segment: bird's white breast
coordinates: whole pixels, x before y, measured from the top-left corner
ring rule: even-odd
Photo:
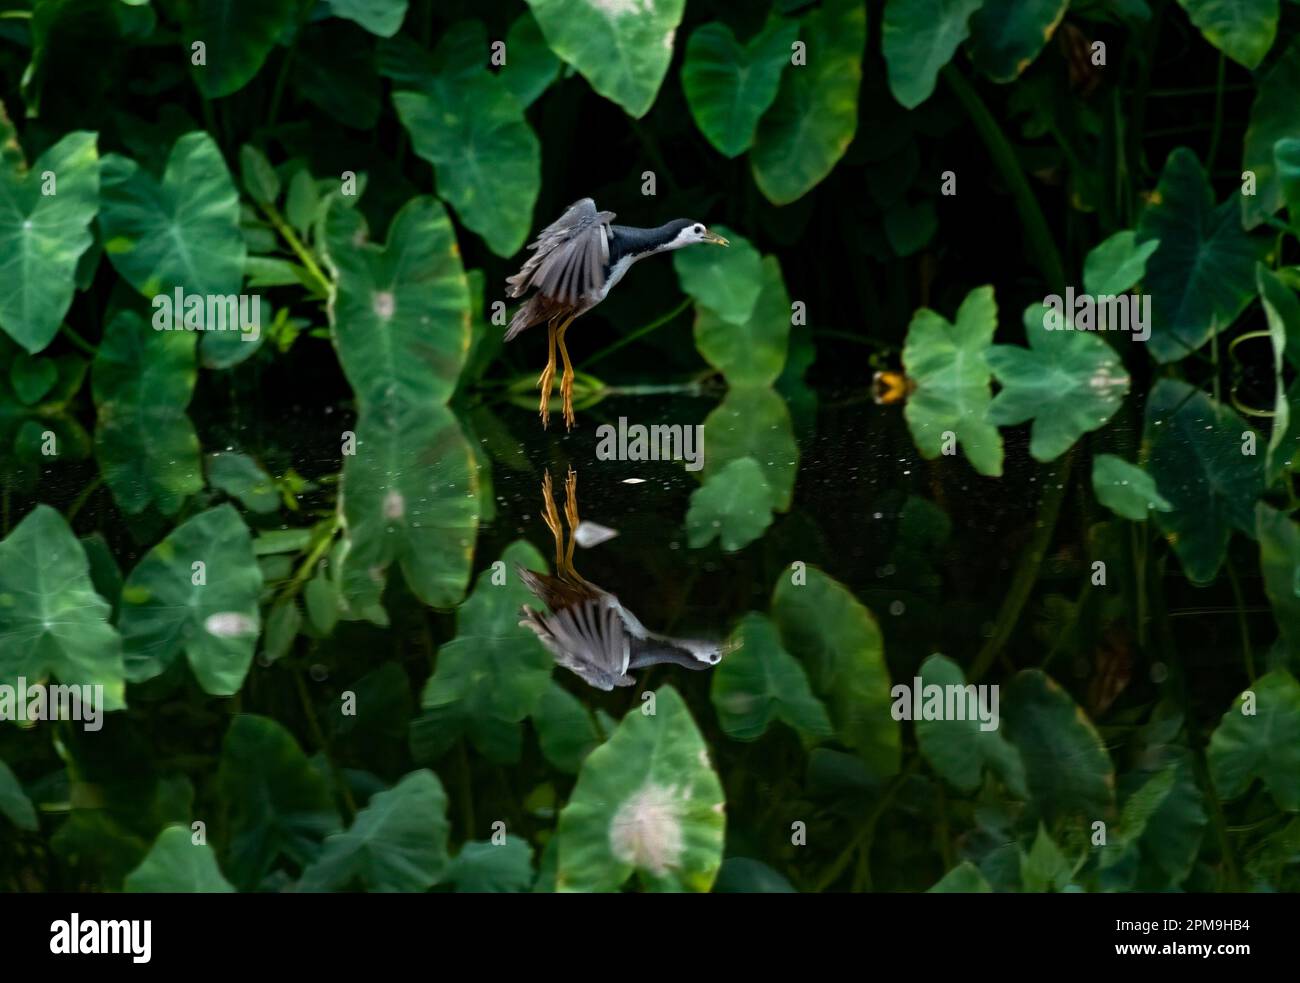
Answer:
[[[611,267],[603,285],[597,296],[593,299],[593,303],[597,303],[603,300],[609,292],[623,277],[634,260],[633,256],[625,256],[618,259]]]

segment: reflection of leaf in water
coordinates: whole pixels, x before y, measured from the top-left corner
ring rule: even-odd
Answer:
[[[773,390],[765,387],[734,387],[729,389],[721,403],[709,414],[703,426],[704,468],[697,474],[705,482],[733,461],[749,456],[759,464],[772,491],[775,511],[785,512],[791,507],[800,450],[795,439],[788,409],[783,398]]]
[[[1240,698],[1234,700],[1213,733],[1208,750],[1208,761],[1216,790],[1225,801],[1237,798],[1258,778],[1268,790],[1280,809],[1291,812],[1300,811],[1300,684],[1286,669],[1276,669],[1252,682],[1253,714],[1243,712],[1246,703]]]
[[[1129,378],[1118,355],[1101,336],[1088,331],[1046,330],[1044,318],[1048,308],[1034,303],[1024,313],[1024,323],[1029,346],[993,345],[984,356],[991,370],[1002,388],[988,409],[988,421],[999,426],[1016,425],[1032,418],[1030,452],[1035,459],[1048,463],[1067,451],[1083,434],[1101,428],[1117,411],[1129,389]]]
[[[345,455],[340,490],[340,505],[347,545],[341,557],[341,578],[345,617],[364,617],[384,623],[379,603],[390,567],[397,563],[413,593],[429,606],[448,608],[459,602],[469,581],[479,518],[475,456],[454,415],[447,407],[432,405],[401,414],[363,408],[356,430],[356,454]]]
[[[732,461],[692,493],[686,523],[690,547],[695,548],[704,546],[716,537],[724,551],[733,552],[741,549],[761,536],[771,522],[772,491],[759,464],[752,457],[743,457]]]
[[[129,514],[140,514],[152,503],[165,515],[176,515],[186,499],[203,488],[198,438],[186,411],[196,380],[195,354],[196,334],[185,331],[156,331],[133,311],[122,310],[109,323],[92,368],[92,392],[99,413],[94,442],[104,478],[120,507]]]
[[[902,360],[908,375],[917,385],[903,412],[921,456],[931,460],[944,452],[947,433],[954,436],[977,471],[988,476],[1000,476],[1002,468],[1002,439],[996,427],[986,419],[991,400],[990,371],[986,358],[997,324],[997,310],[992,286],[973,289],[962,302],[953,325],[931,309],[917,309],[909,325]]]

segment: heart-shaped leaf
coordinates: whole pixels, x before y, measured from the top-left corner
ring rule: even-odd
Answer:
[[[232,893],[234,889],[221,873],[212,849],[205,843],[194,843],[190,828],[174,824],[163,830],[140,865],[125,877],[124,890],[129,893]]]
[[[122,633],[128,679],[135,683],[160,675],[183,652],[203,691],[224,697],[238,692],[250,667],[260,627],[258,603],[262,580],[247,527],[231,504],[224,504],[188,519],[146,554],[127,579],[122,590],[119,626]]]
[[[1015,79],[1034,61],[1050,39],[1063,18],[1069,5],[1069,0],[984,0],[981,8],[970,19],[971,39],[969,49],[971,57],[978,68],[996,82],[1009,82]]]
[[[381,37],[391,37],[399,31],[408,11],[408,0],[325,0],[333,16],[351,20],[365,28],[369,32]]]
[[[1192,22],[1210,43],[1236,62],[1251,70],[1258,67],[1272,46],[1277,30],[1279,14],[1279,0],[1178,0],[1179,4],[1187,13]]]
[[[459,893],[518,893],[527,891],[533,882],[532,849],[526,840],[518,836],[508,836],[504,842],[470,842],[465,844],[452,862],[444,879]]]
[[[536,19],[526,11],[513,22],[507,35],[506,44],[508,56],[500,77],[525,110],[559,77],[562,63],[547,45]]]
[[[1279,807],[1288,812],[1300,812],[1300,683],[1285,669],[1277,669],[1257,679],[1234,703],[1212,735],[1208,752],[1208,761],[1216,792],[1225,800],[1237,799],[1256,779],[1261,780]]]
[[[766,616],[751,611],[732,634],[739,648],[729,654],[713,672],[711,698],[724,732],[733,739],[751,741],[761,737],[775,719],[786,723],[811,742],[831,736],[833,729],[825,707],[813,694],[802,665],[783,648],[776,628]]]
[[[470,332],[468,287],[451,224],[441,204],[426,196],[410,200],[393,219],[385,247],[366,242],[366,224],[360,212],[335,200],[324,219],[329,260],[338,281],[330,309],[332,330],[343,369],[363,408],[385,409],[400,413],[446,402],[451,396],[468,351]]]
[[[237,295],[242,278],[246,249],[239,227],[239,198],[232,177],[213,138],[203,131],[181,136],[173,146],[160,182],[129,158],[114,154],[104,157],[101,169],[101,205],[99,225],[106,255],[121,276],[147,298],[181,289],[187,295]]]
[[[652,714],[636,707],[629,711],[607,742],[592,751],[584,763],[570,799],[560,815],[556,836],[558,844],[557,890],[574,892],[615,891],[635,872],[646,889],[657,891],[709,891],[721,864],[725,822],[723,792],[703,740],[683,700],[670,685],[655,691]]]
[[[0,544],[0,683],[13,686],[21,676],[33,684],[51,676],[66,685],[103,686],[102,701],[96,701],[100,709],[113,710],[125,707],[123,662],[119,634],[107,621],[112,607],[94,591],[85,552],[62,516],[49,506],[37,505]]]
[[[1235,203],[1230,200],[1216,207],[1210,183],[1195,155],[1185,147],[1171,152],[1150,205],[1142,215],[1137,231],[1139,244],[1156,238],[1160,244],[1147,262],[1144,286],[1151,296],[1151,331],[1148,343],[1155,358],[1161,362],[1177,361],[1204,345],[1214,333],[1228,329],[1255,294],[1254,269],[1260,249],[1243,231]]]
[[[716,231],[725,234],[731,243],[728,248],[686,249],[676,251],[673,256],[673,265],[683,291],[692,297],[698,307],[706,308],[730,326],[745,324],[752,314],[763,287],[762,256],[749,240],[720,225]]]
[[[981,786],[985,769],[997,775],[1011,794],[1023,799],[1026,795],[1024,767],[1017,751],[999,732],[998,705],[988,702],[975,709],[992,712],[987,722],[970,712],[972,708],[964,702],[962,717],[955,719],[917,717],[914,722],[919,750],[939,775],[963,792],[973,792]],[[956,663],[942,655],[935,654],[926,659],[919,669],[922,700],[926,700],[928,687],[938,685],[940,693],[960,692],[964,701],[967,686],[964,673]],[[900,698],[911,702],[915,694],[903,687]]]
[[[1047,817],[1082,816],[1090,822],[1106,816],[1114,804],[1114,768],[1096,730],[1067,692],[1040,670],[1025,670],[1015,676],[1007,691],[1004,703],[1008,737],[1018,750],[1024,766],[1027,785],[1036,803]]]
[[[891,92],[905,108],[912,109],[926,101],[933,92],[939,72],[952,58],[957,48],[970,34],[968,23],[972,14],[980,8],[983,0],[887,0],[882,22],[882,47],[887,66]]]
[[[498,576],[491,568],[481,575],[471,595],[457,611],[457,638],[439,648],[436,670],[425,685],[420,704],[435,723],[444,743],[449,745],[460,733],[467,733],[485,754],[491,755],[499,741],[482,733],[495,727],[514,726],[536,710],[549,685],[555,663],[531,631],[519,625],[519,609],[524,605],[538,603],[517,576],[516,565],[535,570],[546,570],[545,561],[530,544],[519,540],[503,552],[505,585],[498,584]]]
[[[1149,447],[1148,470],[1173,510],[1155,514],[1156,524],[1171,542],[1188,577],[1195,583],[1208,583],[1216,576],[1225,556],[1233,527],[1251,535],[1255,527],[1255,502],[1262,489],[1263,466],[1260,456],[1248,452],[1255,435],[1237,414],[1182,381],[1161,378],[1148,396],[1144,440]]]
[[[891,775],[898,771],[900,756],[899,724],[891,715],[890,679],[883,652],[883,639],[873,615],[846,588],[816,568],[808,567],[799,576],[782,576],[774,591],[771,614],[779,629],[783,646],[808,670],[815,691],[828,703],[838,740],[857,751],[876,778]]]
[[[1147,262],[1159,246],[1159,239],[1147,239],[1139,244],[1136,231],[1124,230],[1109,237],[1089,252],[1084,263],[1084,285],[1087,292],[1093,295],[1119,295],[1129,290],[1141,280],[1145,274]]]
[[[774,18],[742,47],[726,24],[716,21],[702,25],[690,36],[682,69],[682,84],[689,107],[699,129],[714,147],[727,157],[736,157],[752,146],[759,121],[776,98],[782,72],[791,59],[792,45],[799,35],[799,23],[783,18]]]
[[[273,719],[252,715],[236,715],[225,735],[218,772],[217,786],[225,817],[222,865],[228,877],[240,890],[253,890],[281,854],[304,866],[319,853],[319,841],[340,829],[340,820],[326,780],[308,761],[292,735]]]
[[[707,482],[736,460],[748,457],[758,463],[771,490],[772,509],[783,513],[791,508],[799,458],[799,448],[794,436],[789,410],[783,398],[771,388],[755,386],[737,386],[728,390],[722,402],[707,417],[704,424],[703,446],[707,448],[703,468],[697,476]]]
[[[557,681],[553,679],[533,711],[532,718],[543,755],[550,764],[559,770],[571,774],[576,773],[582,762],[592,749],[602,742],[591,715],[583,704]]]
[[[1295,38],[1259,83],[1243,144],[1242,169],[1254,177],[1254,193],[1241,195],[1241,216],[1246,229],[1255,228],[1278,211],[1284,203],[1283,190],[1274,150],[1280,140],[1300,138],[1300,40]]]
[[[435,773],[422,769],[409,773],[395,787],[375,794],[346,831],[335,833],[326,840],[316,860],[304,870],[299,886],[300,891],[325,891],[355,888],[379,892],[423,892],[439,880],[448,866],[447,841],[449,830],[446,793]]]
[[[866,8],[859,0],[828,0],[801,20],[800,37],[806,45],[806,64],[794,64],[783,74],[777,98],[760,123],[750,157],[758,189],[774,204],[785,205],[802,197],[828,175],[853,141],[858,121],[858,95],[862,74],[862,58],[867,36]]]
[[[1047,308],[1035,303],[1025,311],[1024,322],[1029,348],[997,344],[989,348],[984,358],[1002,388],[988,408],[987,421],[998,426],[1016,425],[1032,418],[1030,452],[1034,458],[1047,463],[1065,453],[1083,434],[1103,427],[1120,407],[1131,382],[1120,358],[1101,336],[1087,331],[1047,330]]]
[[[152,503],[165,515],[175,515],[189,496],[203,489],[199,442],[193,426],[185,412],[196,382],[195,334],[184,331],[155,331],[135,312],[123,309],[110,321],[96,356],[92,372],[92,389],[98,412],[95,443],[102,473],[119,506],[130,515],[142,513]]]
[[[1003,452],[1001,435],[986,416],[991,402],[990,369],[986,358],[997,324],[997,309],[991,285],[971,290],[958,310],[954,325],[932,310],[921,308],[912,316],[901,360],[916,389],[907,402],[904,413],[914,440],[923,457],[933,459],[945,451],[945,443],[955,440],[963,447],[973,466],[983,475],[1000,476]]]
[[[1174,506],[1160,494],[1153,478],[1139,466],[1114,455],[1100,454],[1094,458],[1092,474],[1092,486],[1099,502],[1121,517],[1137,522],[1144,521],[1150,511],[1169,512]]]
[[[586,78],[596,92],[620,105],[629,115],[638,118],[646,114],[654,101],[672,60],[674,37],[684,11],[685,0],[526,0],[552,51]]]
[[[196,84],[206,98],[213,99],[228,95],[242,88],[256,75],[282,33],[293,26],[303,10],[303,0],[188,0],[180,6],[181,36]],[[195,46],[200,42],[203,46],[201,63]]]
[[[760,265],[760,291],[748,315],[739,322],[728,321],[706,305],[697,306],[694,333],[696,347],[708,363],[719,370],[731,386],[769,386],[779,378],[786,363],[791,327],[791,306],[779,263],[775,256],[766,256]]]
[[[43,153],[29,169],[25,163],[12,125],[0,104],[0,187],[0,328],[32,354],[45,348],[56,334],[73,298],[78,262],[94,241],[90,227],[98,210],[100,182],[96,134],[82,131],[68,133]]]
[[[58,379],[58,367],[54,360],[47,358],[38,358],[20,352],[14,359],[10,366],[9,378],[15,394],[24,405],[30,406],[35,404],[53,388]]]

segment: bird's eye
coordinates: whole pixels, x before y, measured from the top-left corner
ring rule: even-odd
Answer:
[[[700,234],[704,231],[702,226],[696,225],[693,230],[696,234]]]

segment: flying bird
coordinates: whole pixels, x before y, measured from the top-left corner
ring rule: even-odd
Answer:
[[[517,572],[526,587],[548,608],[544,613],[522,606],[520,624],[533,630],[558,664],[574,672],[591,686],[607,691],[636,683],[629,671],[667,662],[697,671],[713,667],[735,648],[731,643],[677,638],[651,632],[610,592],[589,582],[573,568],[574,532],[580,525],[576,496],[576,474],[571,468],[567,476],[565,515],[570,530],[567,545],[554,499],[549,471],[543,481],[543,517],[555,538],[556,576],[517,567]]]
[[[543,229],[528,248],[534,251],[518,273],[506,279],[510,298],[523,297],[530,289],[534,291],[514,314],[504,337],[509,342],[528,327],[545,322],[548,330],[548,362],[537,383],[541,390],[539,413],[545,428],[549,420],[549,401],[554,377],[557,344],[564,364],[561,390],[566,428],[571,429],[575,421],[572,405],[573,370],[565,344],[565,334],[571,322],[601,302],[638,259],[704,242],[727,246],[729,241],[695,220],[676,219],[654,229],[613,225],[614,212],[598,211],[592,198],[584,198],[571,205],[557,221]]]

